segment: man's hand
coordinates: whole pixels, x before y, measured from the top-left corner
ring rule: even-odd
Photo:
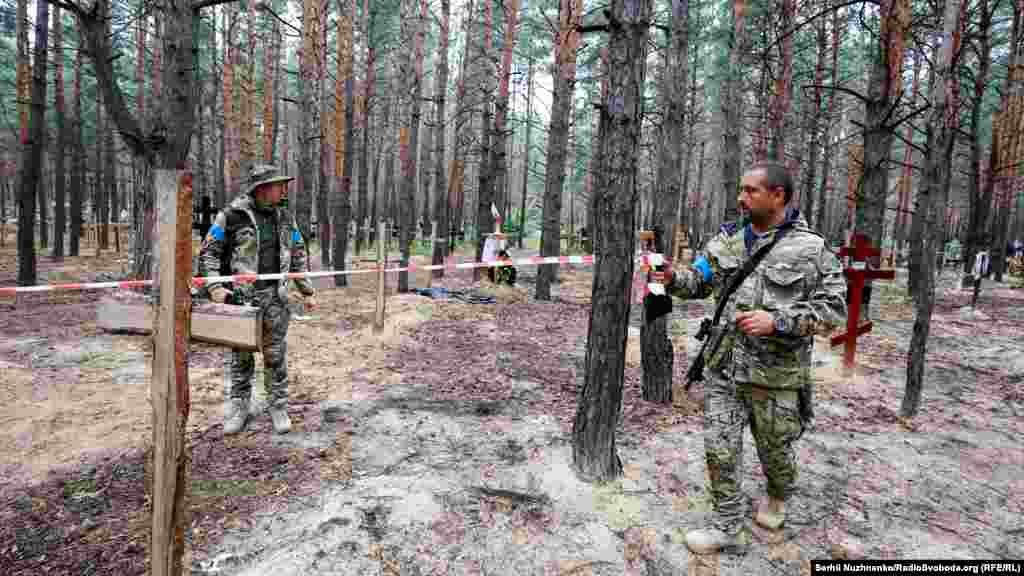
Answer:
[[[217,286],[210,291],[211,300],[216,303],[225,303],[231,300],[233,292],[221,286]]]
[[[738,312],[735,317],[737,325],[741,331],[750,336],[766,336],[772,334],[775,330],[773,317],[769,312],[762,310]]]

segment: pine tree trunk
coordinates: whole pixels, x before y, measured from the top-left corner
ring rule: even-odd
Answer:
[[[611,17],[621,25],[612,27],[609,36],[610,94],[601,111],[608,116],[606,136],[602,143],[603,181],[608,184],[599,190],[597,225],[600,249],[595,266],[592,301],[589,323],[585,374],[573,428],[573,462],[579,474],[587,480],[608,481],[621,475],[622,466],[616,452],[615,435],[621,406],[630,301],[631,280],[634,264],[634,196],[637,158],[641,133],[642,103],[642,85],[652,1],[646,0],[635,3],[617,0],[611,5]]]
[[[913,168],[913,147],[905,144],[904,163],[898,198],[898,210],[896,218],[896,233],[894,237],[894,248],[901,252],[906,240],[912,194]],[[916,104],[918,98],[920,79],[920,51],[915,51],[914,58],[914,66],[911,105]],[[908,123],[905,135],[906,142],[913,142],[914,126]]]
[[[55,5],[53,11],[54,66],[55,110],[57,137],[53,160],[55,211],[54,241],[52,255],[55,261],[63,261],[64,251],[64,234],[66,226],[65,199],[66,180],[65,165],[65,154],[67,138],[67,127],[65,117],[64,82],[63,21],[60,5]],[[4,222],[4,218],[0,218],[0,223]]]
[[[554,93],[552,99],[549,134],[546,159],[545,192],[542,217],[543,224],[540,251],[542,257],[557,257],[560,253],[560,228],[570,116],[574,91],[576,68],[576,52],[579,41],[579,34],[576,30],[582,17],[582,2],[578,0],[561,0],[559,41],[556,50],[556,60],[552,74],[554,78]],[[550,264],[539,266],[536,284],[536,300],[551,300],[550,285],[557,280],[558,265]]]
[[[516,41],[519,0],[510,0],[505,6],[505,32],[501,66],[498,77],[499,78],[498,95],[495,104],[493,139],[490,159],[491,163],[490,173],[493,177],[494,203],[501,209],[503,222],[507,222],[511,215],[506,205],[508,197],[507,189],[508,175],[507,155],[508,139],[506,132],[506,122],[509,106],[509,80],[511,72],[512,54]]]
[[[894,129],[889,125],[890,111],[892,104],[902,90],[902,68],[904,35],[909,25],[909,0],[893,0],[882,5],[880,16],[882,22],[880,40],[873,52],[865,109],[865,127],[863,141],[863,174],[856,198],[856,211],[855,230],[867,238],[868,242],[877,247],[881,247],[884,226],[886,201],[888,194],[889,159],[894,138]],[[864,319],[869,318],[872,281],[867,280],[863,293],[861,314]],[[880,268],[880,256],[869,258],[869,267]]]
[[[687,92],[689,0],[681,0],[673,3],[671,43],[667,56],[662,89],[666,110],[662,125],[663,142],[658,181],[659,189],[653,203],[654,220],[657,231],[655,251],[672,257],[671,251],[675,243],[676,213],[683,194],[680,168],[682,164],[685,130],[685,97]],[[643,369],[642,394],[644,400],[671,405],[673,396],[672,383],[673,379],[674,349],[667,333],[668,314],[652,320],[644,317],[640,335],[641,357]]]
[[[439,241],[448,234],[451,199],[448,193],[448,182],[446,172],[446,100],[449,73],[448,60],[451,0],[442,0],[442,9],[438,50],[435,57],[437,65],[435,85],[434,152],[434,196],[433,219],[436,223],[437,236],[432,247],[432,264],[437,265],[442,263],[446,255],[447,242]],[[434,279],[444,277],[444,269],[438,269],[433,272]]]
[[[334,233],[333,262],[336,269],[347,268],[345,258],[348,248],[351,213],[351,188],[353,164],[354,116],[353,41],[353,15],[346,12],[346,7],[342,0],[338,0],[338,67],[336,93],[336,106],[340,106],[343,113],[337,116],[337,120],[342,126],[336,126],[336,136],[341,136],[336,144],[340,149],[336,155],[337,192],[334,207]],[[348,277],[344,275],[334,276],[336,287],[348,286]],[[355,0],[348,0],[350,10],[354,9]]]
[[[320,17],[320,0],[303,0],[303,47],[300,59],[300,65],[303,81],[297,84],[300,94],[299,98],[301,109],[301,127],[299,133],[299,168],[296,204],[296,220],[301,233],[307,239],[312,236],[311,221],[313,205],[315,176],[318,172],[315,150],[319,148],[317,136],[320,125],[320,107],[319,98],[320,94],[317,73],[317,68],[320,51],[319,43],[321,38]]]
[[[474,76],[474,85],[480,96],[479,106],[481,114],[478,163],[478,174],[476,224],[477,231],[475,261],[481,262],[486,236],[494,230],[495,221],[490,208],[495,199],[494,178],[493,167],[490,160],[492,146],[496,145],[493,129],[493,116],[494,94],[493,82],[495,66],[492,60],[492,21],[493,3],[486,1],[482,3],[484,16],[482,33],[484,41],[479,46],[474,62],[477,66]],[[479,280],[481,273],[481,268],[474,268],[473,273],[474,279]]]
[[[740,82],[741,57],[746,43],[746,35],[744,21],[746,6],[746,0],[734,0],[733,5],[733,13],[734,29],[732,33],[728,76],[723,82],[721,101],[724,125],[723,127],[722,172],[723,199],[725,203],[725,221],[732,221],[738,219],[737,194],[741,173],[742,152],[740,134],[743,115],[743,111]]]
[[[265,31],[263,37],[264,56],[263,75],[263,145],[262,155],[264,163],[274,164],[275,141],[277,134],[276,96],[278,84],[280,55],[278,51],[277,31],[278,21],[265,12],[264,17],[264,27]],[[280,169],[286,169],[282,165]]]
[[[335,224],[332,222],[334,195],[331,190],[332,163],[334,156],[330,138],[334,133],[333,120],[329,105],[326,80],[327,46],[327,25],[321,27],[316,69],[317,81],[316,88],[319,95],[319,120],[314,126],[317,133],[316,146],[318,159],[317,198],[317,214],[318,228],[316,232],[320,250],[322,269],[332,269],[332,236]],[[325,22],[329,15],[329,0],[321,0],[320,12]],[[340,166],[334,166],[333,171],[340,170]]]
[[[532,122],[533,67],[534,60],[530,57],[528,61],[527,78],[527,97],[525,119],[526,117],[526,126],[523,169],[522,189],[520,201],[520,209],[518,247],[521,251],[524,247],[526,215],[526,199],[528,192],[528,184],[530,176],[530,162]],[[590,230],[594,230],[591,225]]]
[[[969,207],[969,230],[963,252],[963,270],[965,274],[971,272],[975,256],[983,244],[984,224],[987,220],[989,204],[982,199],[981,180],[981,162],[982,148],[980,131],[981,115],[984,94],[988,84],[988,79],[991,63],[991,44],[988,32],[991,28],[992,12],[988,9],[988,0],[981,0],[979,8],[980,16],[979,29],[981,33],[977,72],[974,84],[974,99],[971,106],[970,127],[970,175],[967,187],[967,192]]]
[[[360,122],[362,133],[362,144],[359,159],[359,178],[360,182],[359,199],[359,213],[357,225],[359,229],[356,240],[356,252],[361,253],[363,249],[363,241],[368,242],[376,228],[378,217],[376,213],[376,195],[377,187],[374,186],[373,207],[368,212],[370,193],[370,184],[369,163],[371,139],[370,134],[370,113],[374,100],[376,53],[374,45],[376,40],[372,33],[372,27],[373,21],[370,17],[370,11],[369,0],[364,0],[362,29],[366,47],[366,70],[364,76],[364,95],[361,109]]]
[[[18,284],[22,286],[34,285],[37,279],[36,258],[34,243],[34,229],[36,192],[39,187],[44,146],[46,91],[46,68],[48,44],[49,4],[45,2],[36,2],[36,8],[33,76],[32,81],[31,116],[28,137],[23,143],[20,200],[21,198],[18,234],[18,243],[19,265]]]
[[[80,34],[79,39],[79,48],[76,52],[72,103],[74,110],[74,117],[71,137],[72,161],[71,190],[71,202],[69,255],[74,257],[79,256],[81,234],[83,222],[82,216],[84,192],[84,154],[82,138],[83,128],[81,93],[81,87],[84,40]]]
[[[421,117],[421,93],[423,54],[423,27],[426,14],[425,0],[422,0],[418,16],[416,0],[402,0],[402,37],[407,46],[411,44],[415,48],[401,59],[399,74],[402,82],[400,112],[401,116],[399,141],[402,173],[401,190],[401,213],[400,236],[401,267],[407,267],[411,257],[411,245],[414,238],[415,217],[414,213],[416,185],[418,140]],[[398,290],[401,294],[410,290],[409,275],[407,271],[399,272]]]
[[[473,107],[467,96],[467,88],[471,80],[470,73],[473,69],[469,64],[472,57],[471,48],[474,42],[475,6],[473,0],[468,0],[463,24],[465,40],[460,72],[456,88],[454,148],[450,171],[449,193],[451,206],[450,245],[454,251],[456,233],[464,227],[465,184],[465,167],[472,139],[471,130],[474,114]]]
[[[935,218],[942,206],[937,200],[941,201],[951,176],[950,164],[956,137],[956,103],[947,95],[952,92],[951,83],[956,81],[953,63],[953,37],[959,13],[959,1],[946,0],[942,45],[939,49],[938,68],[932,92],[932,110],[928,128],[928,152],[918,196],[918,208],[926,213],[922,219],[928,221],[923,231],[922,243],[927,257],[919,259],[917,273],[921,289],[915,296],[915,320],[908,355],[906,388],[900,411],[902,417],[909,418],[916,415],[920,403],[925,367],[925,357],[935,294],[935,278],[931,271],[934,261],[935,244],[937,229]]]

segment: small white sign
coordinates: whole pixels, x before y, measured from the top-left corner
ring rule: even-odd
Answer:
[[[660,283],[649,283],[648,287],[651,293],[655,295],[661,296],[665,295],[664,285]]]
[[[866,268],[866,262],[860,261],[862,262],[855,262],[857,261],[853,262],[851,267],[855,270],[865,270]]]

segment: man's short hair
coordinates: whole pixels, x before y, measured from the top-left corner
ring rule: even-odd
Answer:
[[[782,163],[774,161],[764,161],[756,163],[747,170],[751,172],[759,171],[763,173],[763,182],[766,189],[781,188],[784,190],[784,203],[788,204],[793,197],[794,187],[793,180],[788,170]]]

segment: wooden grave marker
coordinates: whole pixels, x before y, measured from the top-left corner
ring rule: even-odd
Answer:
[[[868,269],[866,265],[868,258],[880,255],[880,250],[870,245],[864,235],[857,233],[851,239],[851,246],[842,247],[839,252],[839,257],[850,257],[850,266],[844,268],[844,272],[850,282],[848,309],[847,328],[845,333],[832,336],[830,345],[834,347],[845,342],[844,361],[844,367],[849,370],[854,366],[857,337],[871,331],[874,325],[869,321],[860,325],[860,307],[865,279],[895,279],[895,270]]]

